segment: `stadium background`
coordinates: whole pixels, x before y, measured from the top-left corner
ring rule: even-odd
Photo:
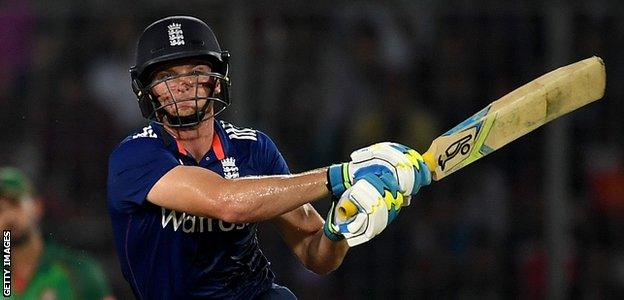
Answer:
[[[223,118],[236,124],[260,129],[272,136],[294,173],[346,160],[350,151],[377,141],[394,140],[424,151],[432,139],[509,91],[555,67],[598,54],[606,61],[608,83],[604,100],[549,125],[423,191],[399,219],[374,241],[351,250],[340,270],[322,278],[303,270],[270,225],[263,226],[259,238],[281,283],[290,287],[301,299],[364,298],[519,298],[523,299],[614,298],[624,295],[624,194],[622,77],[624,73],[624,4],[619,1],[274,1],[48,1],[4,0],[0,3],[0,141],[0,165],[16,165],[35,178],[45,204],[44,235],[94,255],[103,265],[118,299],[131,298],[130,290],[120,274],[105,204],[106,163],[109,152],[131,129],[144,124],[130,89],[128,69],[133,63],[133,48],[142,28],[162,16],[187,13],[202,18],[215,29],[223,48],[232,52],[233,103]],[[324,216],[328,204],[321,200],[314,204]]]

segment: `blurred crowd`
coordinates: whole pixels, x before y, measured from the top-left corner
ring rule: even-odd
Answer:
[[[0,123],[0,143],[4,150],[0,164],[18,167],[34,179],[46,208],[41,228],[44,235],[94,256],[101,262],[115,295],[121,300],[131,297],[130,289],[121,276],[106,211],[105,188],[108,154],[128,133],[144,124],[130,86],[128,68],[133,64],[134,46],[142,28],[164,15],[190,14],[203,19],[214,28],[223,48],[232,51],[233,103],[222,118],[238,125],[259,129],[269,134],[281,150],[294,173],[346,160],[351,151],[377,141],[398,141],[425,152],[431,140],[492,101],[554,67],[597,55],[607,63],[607,91],[604,99],[567,117],[567,143],[562,146],[567,170],[566,233],[569,244],[564,277],[569,298],[606,299],[624,295],[624,186],[622,102],[624,67],[624,6],[616,1],[599,1],[566,7],[568,43],[564,57],[553,59],[549,9],[538,3],[504,5],[496,1],[283,1],[188,1],[173,4],[166,1],[85,1],[76,6],[70,1],[3,0],[0,4]],[[541,129],[483,160],[424,190],[386,232],[367,245],[353,248],[340,269],[322,278],[304,270],[270,226],[263,226],[259,238],[279,281],[303,299],[362,298],[508,298],[543,299],[547,296],[549,251],[546,234],[549,224],[544,170],[547,130]],[[324,215],[329,204],[321,201],[313,205]]]

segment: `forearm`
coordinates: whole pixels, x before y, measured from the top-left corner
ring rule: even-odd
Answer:
[[[293,175],[253,177],[247,177],[235,180],[225,179],[215,173],[198,167],[186,166],[179,166],[166,173],[154,186],[147,196],[148,201],[160,206],[170,209],[207,217],[215,218],[232,223],[241,223],[256,222],[273,218],[281,215],[305,204],[328,196],[329,192],[326,186],[326,168]]]
[[[307,248],[305,264],[307,268],[317,274],[322,275],[332,272],[340,266],[349,248],[345,240],[337,241],[331,241],[323,234],[323,230],[321,228],[312,238]]]
[[[326,167],[301,174],[278,176],[252,177],[243,178],[229,181],[224,188],[220,190],[218,197],[222,201],[229,204],[234,215],[230,217],[239,223],[262,221],[276,217],[306,204],[328,196],[329,192],[326,186]]]
[[[348,244],[344,241],[333,242],[325,237],[323,230],[323,219],[318,213],[309,203],[274,219],[273,221],[284,240],[306,268],[318,274],[326,274],[336,269],[342,262],[348,249]]]

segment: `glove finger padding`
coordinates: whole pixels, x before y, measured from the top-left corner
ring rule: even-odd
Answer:
[[[380,143],[355,151],[351,155],[352,162],[350,168],[351,174],[351,178],[357,179],[359,174],[371,170],[363,169],[363,168],[374,165],[380,165],[385,167],[392,172],[395,176],[403,193],[410,194],[413,188],[414,180],[411,161],[399,150],[391,145],[395,143]]]
[[[338,232],[344,236],[351,247],[361,244],[373,238],[384,230],[389,223],[397,216],[403,201],[403,196],[398,190],[398,186],[393,175],[388,172],[379,177],[371,174],[366,174],[349,189],[345,192],[337,204],[338,208],[346,201],[350,201],[356,206],[358,210],[357,214],[347,220],[341,220],[338,214],[334,214],[333,223]]]
[[[384,142],[360,149],[351,154],[352,162],[350,163],[349,174],[352,180],[356,180],[364,173],[374,173],[378,175],[379,171],[386,169],[394,174],[400,188],[401,192],[408,196],[414,195],[419,191],[420,186],[429,184],[431,175],[422,158],[419,153],[414,150],[400,144],[389,142]],[[410,201],[406,201],[403,205],[409,205]]]
[[[420,154],[416,153],[421,158],[417,162],[413,170],[414,172],[414,176],[416,184],[415,184],[411,194],[409,194],[410,196],[418,193],[419,189],[423,186],[429,185],[432,179],[430,170],[420,155]]]
[[[405,199],[404,195],[400,192],[398,184],[395,179],[393,175],[387,172],[378,178],[384,183],[382,194],[388,211],[388,225],[397,217],[400,210],[402,206],[405,206]]]
[[[371,174],[379,176],[386,172],[393,174],[398,184],[400,192],[407,196],[414,196],[423,185],[428,185],[431,181],[431,175],[421,155],[413,149],[400,144],[389,142],[375,144],[355,151],[351,155],[352,162],[333,165],[328,168],[328,188],[334,197],[341,197],[344,192],[355,182],[359,180],[364,174]],[[410,204],[411,197],[402,203],[405,207]]]

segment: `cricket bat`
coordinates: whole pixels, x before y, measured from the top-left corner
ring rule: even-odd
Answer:
[[[562,67],[541,76],[509,93],[501,98],[491,103],[486,107],[440,136],[433,141],[428,149],[422,156],[432,175],[432,179],[437,181],[453,173],[541,126],[576,109],[603,97],[606,83],[605,67],[601,58],[595,56],[590,58]],[[337,212],[346,219],[357,213],[357,208],[350,201],[344,201]]]

